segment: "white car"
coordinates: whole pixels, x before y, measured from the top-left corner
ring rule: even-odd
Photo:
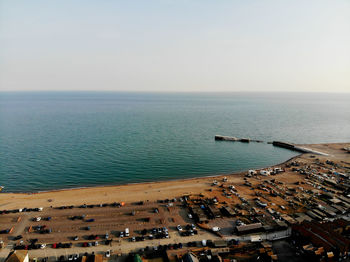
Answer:
[[[193,218],[192,214],[189,213],[188,216],[188,218],[192,219]]]
[[[106,257],[110,257],[111,255],[111,251],[109,250],[107,250],[105,254]]]
[[[183,230],[181,226],[182,225],[177,225],[177,229],[178,231],[182,231]]]
[[[46,244],[41,244],[40,247],[42,249],[44,249],[46,246]]]
[[[219,227],[214,227],[213,226],[212,231],[217,232],[221,230],[221,228]]]

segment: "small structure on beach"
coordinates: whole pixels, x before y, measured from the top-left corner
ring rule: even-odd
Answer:
[[[251,224],[238,226],[236,226],[235,230],[239,236],[240,235],[254,233],[262,232],[264,229],[262,224],[260,223],[255,223]]]
[[[199,262],[199,258],[198,260],[197,256],[190,252],[187,253],[182,256],[182,261],[185,262]]]
[[[11,252],[5,261],[6,262],[29,262],[28,250],[16,250],[12,252]]]

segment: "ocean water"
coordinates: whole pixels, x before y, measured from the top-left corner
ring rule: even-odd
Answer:
[[[227,93],[223,94],[185,93],[168,94],[164,93],[67,92],[0,92],[0,185],[5,186],[5,192],[28,192],[88,186],[131,183],[195,177],[229,173],[276,164],[295,156],[295,152],[275,147],[266,143],[246,143],[213,141],[216,134],[257,139],[265,141],[279,140],[297,143],[350,142],[350,95],[340,94],[257,93]]]

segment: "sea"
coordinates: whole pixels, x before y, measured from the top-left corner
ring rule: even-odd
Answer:
[[[350,94],[312,93],[138,93],[116,92],[0,92],[0,186],[4,186],[4,192],[33,192],[73,188],[170,180],[226,174],[265,167],[283,162],[297,155],[295,152],[273,146],[267,142],[276,140],[298,143],[350,142]],[[248,143],[221,141],[213,140],[216,134],[262,140],[264,143]]]

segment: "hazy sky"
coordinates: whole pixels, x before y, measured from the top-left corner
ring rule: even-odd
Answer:
[[[106,0],[84,1],[59,0],[55,1],[0,0],[0,90],[103,90],[138,91],[307,91],[350,92],[350,1],[321,0],[309,1],[248,1],[163,0],[119,1]]]

